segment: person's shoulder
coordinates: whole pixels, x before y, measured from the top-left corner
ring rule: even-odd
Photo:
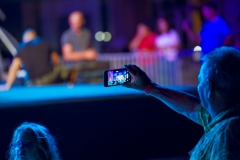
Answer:
[[[63,45],[69,41],[69,37],[70,39],[73,35],[73,34],[70,28],[66,30],[66,32],[65,30],[61,36],[61,45]]]
[[[220,16],[218,16],[218,19],[216,23],[218,23],[218,25],[225,25],[223,26],[227,25],[228,25],[228,24],[225,18],[224,18]]]
[[[169,33],[172,35],[178,35],[178,32],[174,29],[170,29]]]
[[[17,48],[17,53],[15,57],[16,58],[17,57],[22,58],[23,55],[28,55],[29,54],[29,50],[32,46],[31,43],[28,42],[28,43],[21,42],[17,47],[16,50]]]
[[[40,43],[38,42],[37,44],[35,38],[34,40],[32,40],[28,42],[22,42],[18,45],[16,49],[17,49],[18,52],[24,51],[23,52],[27,50],[33,46],[33,45],[38,44]]]
[[[71,34],[72,34],[72,32],[70,28],[66,30],[62,33],[62,38],[63,36],[67,36]]]
[[[38,48],[39,51],[42,51],[44,49],[52,49],[52,47],[50,43],[45,40],[41,38],[37,39],[35,40],[37,41],[32,42],[32,45],[36,47],[34,48]]]
[[[240,122],[240,117],[238,116],[234,116],[225,119],[220,123],[218,129],[216,127],[216,130],[212,130],[215,132],[212,132],[212,137],[214,137],[214,150],[215,154],[213,155],[212,159],[239,159],[240,157],[239,151],[240,147],[240,126],[239,128]]]
[[[212,25],[213,23],[207,20],[205,20],[202,24],[202,28],[204,28]]]
[[[219,134],[225,134],[223,135],[230,133],[236,135],[240,135],[240,116],[236,116],[228,118],[227,118],[220,123]]]
[[[225,122],[226,123],[228,127],[237,127],[235,126],[239,127],[240,125],[240,115],[238,116],[236,116],[226,119]]]
[[[35,45],[48,45],[50,44],[41,38],[39,37],[34,40],[30,42],[32,43],[30,44]]]
[[[19,43],[19,44],[16,48],[18,51],[21,50],[27,46],[27,44],[23,42]]]
[[[221,16],[218,16],[218,21],[225,21],[223,22],[227,21]]]

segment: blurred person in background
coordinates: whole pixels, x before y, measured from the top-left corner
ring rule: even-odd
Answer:
[[[41,125],[35,123],[31,123],[25,122],[16,128],[13,134],[12,141],[11,141],[8,153],[8,160],[60,160],[58,149],[55,142],[54,137],[52,136],[47,128]]]
[[[154,53],[155,49],[155,45],[154,43],[156,38],[156,34],[152,31],[152,25],[150,21],[149,20],[145,20],[137,24],[137,30],[135,35],[131,41],[129,45],[129,50],[137,54],[137,61],[136,63],[149,73],[150,77],[154,77],[153,72],[150,72],[153,67],[153,65],[156,61]]]
[[[230,28],[226,21],[217,13],[217,8],[215,3],[213,2],[204,3],[201,9],[203,17],[205,20],[203,24],[199,34],[196,35],[190,28],[188,22],[184,22],[182,26],[183,30],[184,31],[185,31],[190,40],[196,42],[196,44],[200,44],[200,45],[202,49],[202,56],[203,56],[218,47],[223,46],[221,45],[227,46],[231,45],[232,41],[231,29]]]
[[[84,15],[81,12],[77,11],[73,11],[69,16],[69,24],[70,28],[63,33],[61,37],[62,52],[64,60],[68,62],[70,61],[71,62],[85,60],[94,60],[97,58],[97,54],[95,50],[92,48],[91,43],[91,34],[89,30],[83,26],[85,23]]]
[[[0,86],[0,90],[9,90],[13,84],[16,78],[17,74],[22,65],[26,69],[28,76],[30,80],[31,84],[42,85],[58,83],[67,82],[72,84],[75,83],[75,70],[66,67],[60,64],[60,60],[58,54],[54,51],[52,49],[49,44],[45,42],[39,37],[34,29],[30,28],[23,33],[22,42],[19,46],[17,50],[17,54],[14,58],[10,67],[9,72],[7,78],[6,85]]]
[[[151,29],[150,25],[146,22],[142,22],[137,25],[137,30],[135,35],[131,41],[129,45],[129,50],[133,52],[142,53],[151,53],[155,50],[155,46],[154,44],[156,36],[156,35]]]
[[[180,39],[178,34],[176,30],[172,28],[169,21],[165,18],[159,18],[157,21],[157,28],[159,33],[157,36],[155,41],[156,51],[158,54],[158,55],[162,56],[169,61],[173,61],[177,59],[178,53],[181,46]]]

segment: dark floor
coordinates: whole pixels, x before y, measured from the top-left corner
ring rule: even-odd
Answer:
[[[189,158],[188,153],[195,145],[203,133],[203,129],[198,125],[181,115],[174,112],[157,99],[145,95],[137,91],[120,87],[113,87],[105,88],[100,85],[77,85],[73,87],[69,87],[65,85],[54,85],[56,86],[33,87],[17,87],[12,89],[8,92],[0,92],[0,160],[5,159],[8,146],[10,142],[13,131],[18,125],[25,121],[39,123],[46,126],[56,138],[57,144],[61,154],[62,159],[71,160],[79,159],[88,160],[153,160],[157,159],[176,160],[174,159],[184,160]],[[171,88],[191,93],[196,95],[196,87],[173,87]]]

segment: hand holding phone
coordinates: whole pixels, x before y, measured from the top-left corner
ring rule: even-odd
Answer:
[[[137,66],[135,65],[131,65],[132,64],[128,65],[125,65],[125,67],[129,72],[132,76],[131,78],[133,79],[131,83],[128,83],[123,86],[125,87],[135,89],[142,91],[146,91],[147,86],[152,85],[150,84],[155,85],[155,84],[148,76],[144,71]]]
[[[125,84],[130,83],[131,83],[131,76],[126,68],[122,68],[120,69],[108,70],[104,71],[104,87],[116,86]]]

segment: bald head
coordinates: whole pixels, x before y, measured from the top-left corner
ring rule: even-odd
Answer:
[[[35,30],[33,29],[28,29],[26,30],[25,30],[22,37],[22,41],[25,43],[26,43],[36,38],[37,36],[37,34]]]
[[[83,26],[85,22],[84,17],[82,13],[78,11],[76,11],[72,12],[69,16],[69,25],[72,30],[72,31],[77,32],[81,31],[81,27]]]

